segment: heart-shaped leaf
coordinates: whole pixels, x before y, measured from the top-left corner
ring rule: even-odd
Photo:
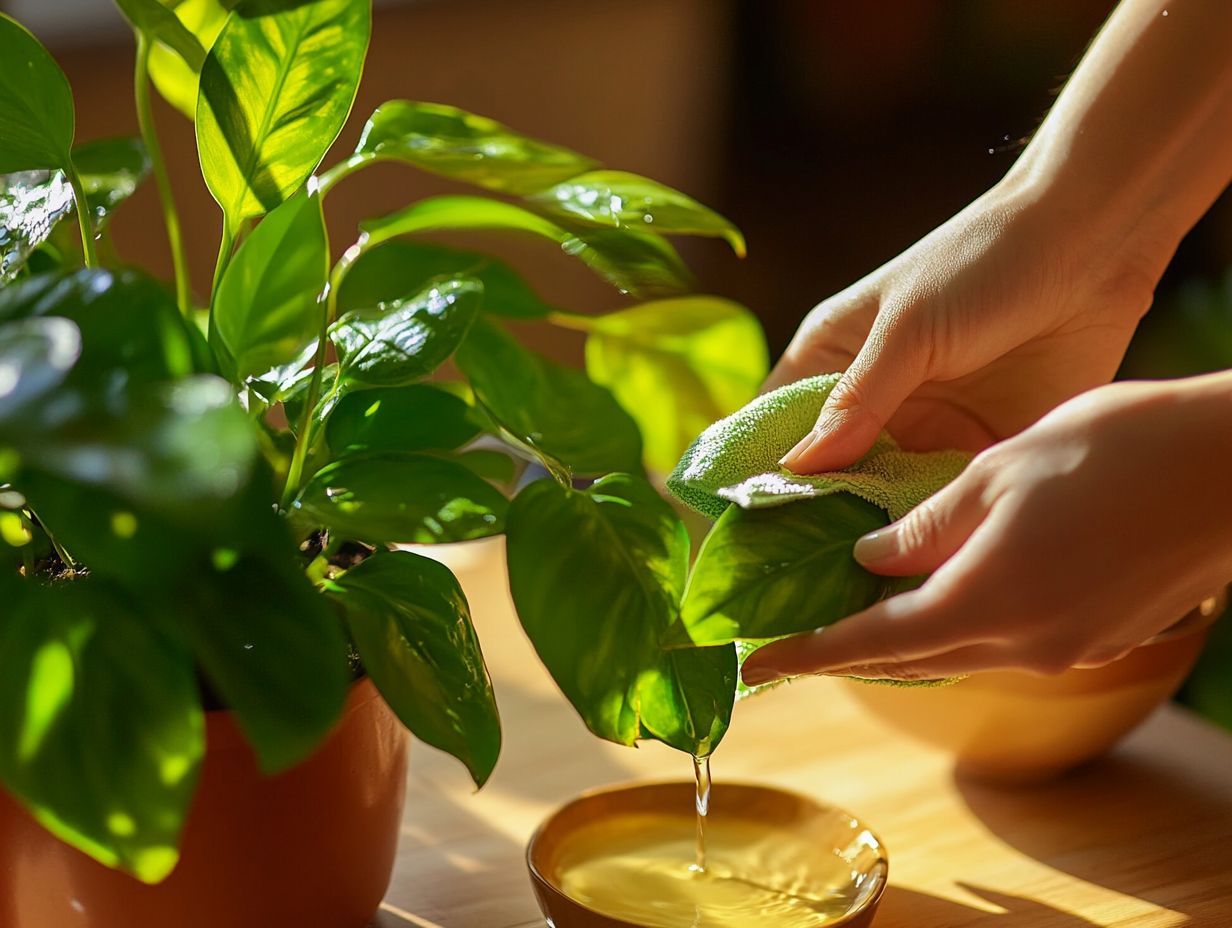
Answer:
[[[350,311],[337,320],[329,329],[328,336],[337,351],[341,373],[344,380],[369,386],[403,386],[423,378],[431,373],[455,351],[478,314],[484,286],[474,278],[455,278],[435,281],[413,296]]]
[[[469,276],[484,284],[483,309],[485,313],[518,318],[543,318],[552,311],[509,266],[484,254],[454,249],[430,243],[390,240],[365,252],[345,275],[338,297],[339,312],[368,307],[420,291],[434,278]]]
[[[417,384],[398,388],[366,390],[348,395],[339,402],[329,417],[326,432],[327,444],[335,457],[378,451],[408,452],[435,449],[453,450],[474,438],[480,431],[470,406],[454,394],[428,384]]]
[[[62,171],[26,171],[0,176],[0,283],[6,283],[14,279],[26,264],[31,254],[49,238],[60,221],[74,214],[74,193]]]
[[[609,228],[651,228],[660,234],[686,234],[723,237],[739,256],[745,253],[744,237],[731,222],[681,192],[645,177],[621,171],[593,171],[566,180],[531,197],[532,201],[550,212],[572,220]]]
[[[207,56],[201,74],[196,116],[198,151],[207,186],[224,211],[228,227],[234,232],[242,220],[261,215],[275,208],[299,188],[317,166],[343,126],[353,103],[368,45],[371,23],[370,0],[245,0],[232,13]]]
[[[738,664],[735,644],[703,648],[681,648],[664,651],[657,666],[642,675],[638,689],[642,727],[656,739],[698,758],[708,756],[720,742],[729,727],[738,684]]]
[[[683,624],[674,626],[668,642],[706,646],[727,643],[737,639],[757,639],[787,635],[823,627],[869,606],[891,592],[891,581],[870,573],[856,562],[851,552],[858,538],[887,524],[887,516],[879,507],[844,492],[771,509],[745,510],[733,505],[719,518],[704,541],[693,568],[682,608]]]
[[[355,152],[340,168],[347,173],[363,164],[378,160],[400,161],[440,175],[505,193],[522,194],[542,190],[561,180],[591,169],[596,162],[567,149],[529,138],[493,120],[446,105],[396,100],[378,106],[366,124]]]
[[[558,365],[522,347],[512,336],[492,322],[480,318],[473,326],[455,359],[468,378],[483,409],[520,442],[553,458],[580,474],[600,474],[612,471],[635,471],[641,468],[641,438],[635,423],[607,390],[593,383],[580,371]]]
[[[151,80],[162,96],[174,107],[191,120],[195,118],[201,64],[192,68],[181,55],[166,45],[158,43],[151,46],[148,67]],[[187,31],[191,33],[205,52],[210,50],[226,22],[230,9],[237,4],[233,0],[185,0],[172,4],[174,14]]]
[[[655,235],[635,229],[568,228],[516,205],[477,196],[441,196],[421,200],[399,211],[361,224],[370,247],[403,235],[442,231],[488,230],[528,233],[555,242],[568,254],[577,258],[618,289],[639,296],[685,291],[691,286],[692,278],[677,252],[667,241]]]
[[[50,168],[69,169],[75,122],[72,92],[64,73],[37,39],[13,19],[0,12],[0,174]]]
[[[342,458],[326,466],[309,481],[292,505],[298,517],[313,525],[322,526],[343,537],[373,544],[400,543],[427,543],[461,541],[501,533],[508,503],[500,492],[463,465],[434,455],[383,453]]]
[[[0,711],[8,722],[0,730],[0,780],[51,833],[106,865],[122,867],[149,884],[163,880],[178,861],[178,844],[204,753],[204,725],[191,653],[169,624],[120,590],[92,577],[47,587],[6,579],[1,585],[6,605],[0,623],[0,661],[7,670],[0,677]]]
[[[218,353],[229,360],[233,379],[239,382],[296,358],[318,336],[325,308],[318,303],[329,275],[329,248],[319,195],[300,191],[268,215],[246,239],[226,269],[214,298],[212,317],[216,339],[224,350]]]
[[[768,355],[760,324],[749,311],[735,303],[715,297],[692,296],[647,303],[600,317],[567,317],[568,324],[587,330],[586,369],[593,381],[609,388],[639,426],[645,443],[648,466],[669,474],[688,445],[711,423],[735,411],[756,396],[768,370]]]
[[[500,722],[492,687],[464,594],[450,570],[437,561],[402,551],[378,553],[328,583],[325,589],[345,607],[349,630],[362,662],[387,703],[417,738],[454,756],[466,765],[478,787],[484,784],[494,768],[501,746]]]

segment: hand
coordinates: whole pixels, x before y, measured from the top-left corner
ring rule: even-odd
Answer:
[[[1046,196],[1028,186],[1007,181],[888,264],[812,310],[767,382],[768,388],[818,373],[847,369],[823,409],[814,432],[784,458],[783,464],[802,474],[845,468],[866,452],[884,427],[908,450],[959,448],[976,451],[1022,430],[1061,402],[1112,379],[1140,316],[1146,311],[1166,257],[1123,241],[1095,221],[1076,222]]]
[[[874,573],[901,577],[933,572],[919,589],[898,595],[825,629],[771,644],[755,652],[743,668],[749,685],[803,673],[829,673],[910,680],[940,678],[996,668],[1049,673],[1110,662],[1164,629],[1232,578],[1232,372],[1182,381],[1116,384],[1095,390],[1065,404],[1016,437],[979,454],[959,478],[897,522],[858,541],[854,556]]]

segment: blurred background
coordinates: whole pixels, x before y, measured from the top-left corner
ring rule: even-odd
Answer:
[[[1114,2],[1108,0],[896,0],[892,5],[778,0],[378,0],[372,45],[354,116],[328,161],[353,148],[367,113],[387,98],[449,102],[593,156],[613,167],[645,174],[682,189],[735,220],[749,238],[749,257],[741,263],[713,240],[681,244],[706,290],[739,300],[759,314],[775,356],[809,307],[887,260],[983,191],[1006,171]],[[1232,195],[1227,192],[1181,245],[1125,362],[1123,376],[1165,378],[1232,366]],[[0,5],[47,42],[70,78],[77,100],[79,141],[137,132],[130,90],[132,40],[109,0],[0,0]],[[217,249],[221,217],[199,177],[191,126],[158,98],[155,109],[180,207],[194,280],[207,282]],[[357,220],[399,208],[413,198],[450,189],[448,183],[393,165],[379,165],[349,181],[330,201],[332,235],[339,250],[352,239]],[[535,243],[482,242],[519,265],[545,297],[577,309],[614,308],[621,298],[570,260]],[[114,233],[121,256],[171,276],[154,187],[147,183],[115,218]],[[1180,698],[1232,728],[1232,621],[1223,621]],[[526,333],[538,347],[566,361],[580,359],[580,338],[547,327]]]

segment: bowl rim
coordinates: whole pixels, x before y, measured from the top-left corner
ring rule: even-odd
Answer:
[[[569,896],[541,871],[535,859],[535,850],[547,828],[568,808],[599,796],[645,788],[679,787],[694,787],[693,782],[682,779],[652,779],[625,781],[587,789],[554,807],[539,823],[527,841],[524,854],[527,866],[533,881],[577,907],[623,928],[646,928],[599,911]],[[723,781],[722,786],[777,792],[801,801],[818,809],[838,813],[860,826],[876,845],[880,867],[868,871],[879,875],[879,881],[872,893],[863,903],[833,921],[826,923],[825,928],[843,928],[864,917],[878,906],[888,884],[889,870],[889,853],[883,840],[864,820],[841,807],[799,791],[772,784],[753,782],[745,780]]]
[[[1207,629],[1217,621],[1227,608],[1232,588],[1231,584],[1215,591],[1171,625],[1143,642],[1139,647],[1153,645]]]

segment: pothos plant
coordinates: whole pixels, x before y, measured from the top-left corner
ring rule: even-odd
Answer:
[[[502,741],[496,703],[463,592],[447,567],[389,545],[462,541],[508,532],[510,577],[523,626],[562,689],[594,733],[626,744],[651,736],[695,755],[709,753],[727,728],[736,687],[736,639],[785,633],[757,606],[764,587],[748,545],[708,543],[689,587],[712,597],[684,594],[690,544],[680,520],[645,477],[644,463],[665,471],[697,430],[751,397],[767,365],[759,328],[747,310],[715,297],[687,295],[693,280],[666,235],[718,236],[744,251],[733,225],[680,192],[448,106],[391,100],[370,115],[354,154],[318,170],[351,111],[370,36],[370,0],[116,0],[136,33],[135,101],[142,138],[74,145],[74,104],[66,77],[37,40],[12,18],[0,19],[0,535],[8,563],[0,573],[0,780],[49,830],[103,862],[155,883],[170,872],[203,757],[205,705],[231,708],[266,772],[303,760],[338,719],[350,683],[362,669],[413,734],[460,759],[480,786],[492,771]],[[424,242],[430,232],[489,229],[538,236],[642,303],[598,318],[547,305],[509,266],[487,255]],[[203,178],[223,211],[217,266],[208,288],[191,282],[151,108],[151,85],[194,122]],[[378,161],[402,163],[497,193],[431,197],[367,222],[335,261],[322,207],[347,178]],[[158,188],[176,275],[173,290],[118,261],[106,227],[109,214],[151,173]],[[521,346],[506,323],[533,319],[587,332],[586,373],[557,365]],[[549,476],[506,498],[511,456],[538,461]],[[749,513],[719,520],[719,534],[763,517]],[[805,573],[812,530],[794,549]],[[471,447],[483,435],[508,453]],[[448,359],[462,378],[439,379]]]

